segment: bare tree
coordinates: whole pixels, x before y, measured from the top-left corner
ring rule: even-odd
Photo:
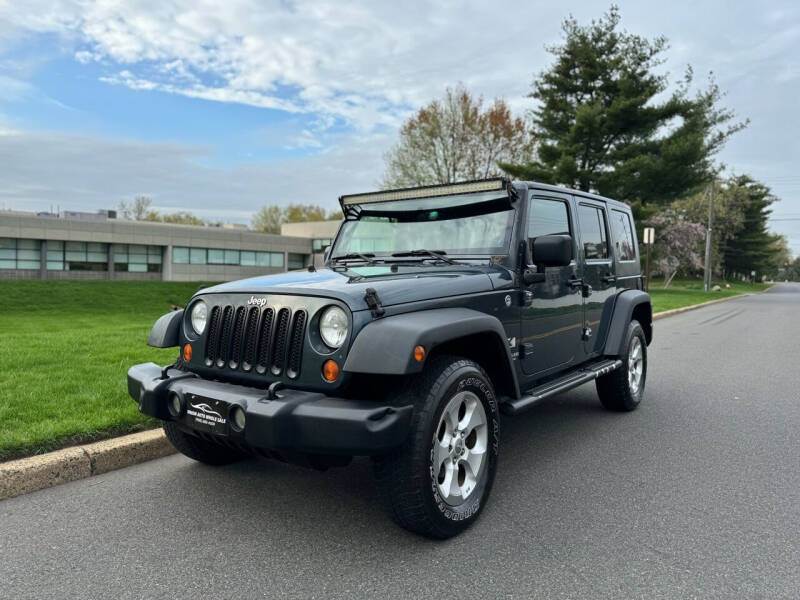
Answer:
[[[252,228],[256,231],[279,234],[282,224],[287,223],[332,220],[339,220],[343,217],[341,211],[337,210],[326,211],[324,207],[314,205],[298,204],[289,204],[281,208],[276,205],[264,206],[255,213],[252,219]]]
[[[432,101],[405,122],[400,131],[400,141],[385,155],[386,169],[383,181],[383,187],[408,187],[488,178],[503,174],[498,162],[510,163],[529,159],[534,149],[534,140],[525,121],[519,117],[514,117],[503,99],[495,99],[492,105],[483,110],[483,96],[475,98],[460,84],[454,89],[448,88],[443,99]]]
[[[137,221],[146,220],[151,213],[150,208],[152,201],[149,197],[141,195],[135,197],[131,204],[121,200],[118,210],[122,217],[126,219],[137,220]]]

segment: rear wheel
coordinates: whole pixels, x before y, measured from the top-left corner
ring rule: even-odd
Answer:
[[[167,421],[162,424],[166,436],[175,448],[184,455],[194,460],[213,466],[219,466],[229,464],[245,458],[245,454],[224,446],[197,437],[183,431],[173,422]]]
[[[646,339],[642,328],[638,321],[632,320],[628,326],[625,355],[621,356],[624,365],[614,371],[598,378],[595,383],[601,404],[608,410],[619,411],[630,411],[636,409],[643,398],[647,371],[647,352]]]
[[[414,413],[410,433],[404,445],[390,454],[375,459],[375,472],[381,498],[398,524],[416,533],[437,538],[446,538],[458,534],[472,524],[488,499],[496,469],[498,450],[499,418],[496,398],[490,380],[481,367],[470,360],[444,356],[432,359],[421,376],[413,378],[398,396],[398,401],[414,401]]]

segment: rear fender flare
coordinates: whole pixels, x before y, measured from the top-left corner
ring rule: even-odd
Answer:
[[[624,345],[626,341],[626,335],[629,324],[634,317],[635,310],[639,315],[639,319],[646,334],[646,340],[649,345],[652,338],[652,308],[649,294],[640,290],[626,290],[617,295],[612,314],[603,354],[607,356],[621,356],[625,351]]]

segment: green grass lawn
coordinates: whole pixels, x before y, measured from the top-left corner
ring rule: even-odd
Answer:
[[[148,282],[0,281],[0,460],[38,453],[63,446],[155,426],[157,421],[141,415],[126,390],[126,371],[132,364],[150,361],[166,365],[176,358],[177,349],[154,349],[145,344],[152,323],[174,304],[183,305],[202,284],[196,283]]]
[[[126,371],[133,364],[150,361],[167,365],[176,357],[177,349],[152,349],[145,344],[152,323],[174,304],[183,305],[198,288],[208,284],[160,282],[0,281],[0,460],[38,453],[64,446],[155,426],[157,422],[138,413],[137,406],[126,392]],[[704,293],[701,281],[676,281],[665,291],[657,280],[650,285],[655,312],[765,288],[761,285],[734,284],[732,290]]]
[[[731,290],[725,289],[725,282],[715,282],[711,285],[718,285],[722,288],[719,292],[710,291],[706,293],[703,289],[703,280],[673,280],[669,287],[664,289],[662,280],[650,280],[649,290],[652,300],[654,313],[696,304],[725,297],[751,292],[760,292],[770,286],[759,284],[735,283],[731,282]]]

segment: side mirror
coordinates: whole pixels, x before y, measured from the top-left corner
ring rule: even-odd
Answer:
[[[534,239],[532,249],[533,259],[533,263],[553,267],[565,266],[569,265],[573,257],[573,247],[571,235],[545,235]]]

